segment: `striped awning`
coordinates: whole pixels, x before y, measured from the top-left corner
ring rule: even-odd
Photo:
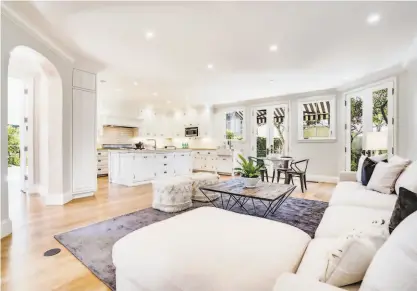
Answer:
[[[243,111],[235,111],[233,112],[227,113],[226,115],[226,119],[229,120],[234,119],[238,119],[243,120]]]
[[[279,123],[279,122],[283,122],[285,117],[285,109],[281,107],[279,108],[275,108],[274,111],[274,122]],[[257,122],[258,126],[261,125],[266,124],[267,120],[267,110],[265,109],[259,109],[261,110],[257,110]]]
[[[330,125],[330,101],[325,101],[321,102],[303,103],[304,108],[303,115],[303,120],[306,121],[313,121],[328,120],[328,121]]]

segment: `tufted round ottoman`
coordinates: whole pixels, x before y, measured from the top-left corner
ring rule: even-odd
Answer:
[[[206,195],[203,194],[199,188],[203,186],[207,186],[219,183],[219,177],[217,174],[207,173],[196,173],[192,175],[191,174],[190,178],[193,182],[193,191],[192,200],[203,202],[207,202],[215,200],[220,197],[220,193],[205,191]]]
[[[193,183],[191,179],[183,177],[177,177],[166,179],[156,180],[152,182],[153,188],[153,199],[152,208],[160,210],[166,212],[176,212],[184,210],[192,206],[192,185]]]

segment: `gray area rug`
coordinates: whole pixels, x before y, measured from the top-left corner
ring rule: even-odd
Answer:
[[[112,290],[116,290],[115,269],[112,263],[112,248],[116,241],[128,234],[147,225],[167,219],[181,213],[166,213],[150,208],[127,214],[61,234],[55,235],[55,239],[57,240],[65,247],[95,275]],[[275,213],[267,216],[267,219],[278,221],[294,226],[304,231],[313,237],[316,230],[322,218],[324,211],[328,207],[328,203],[317,201],[294,198],[289,197],[286,201]],[[210,203],[193,202],[193,207],[185,211],[187,211],[204,206],[210,206]],[[258,211],[263,213],[265,206],[260,202],[255,202],[255,206]],[[235,212],[246,213],[244,210],[237,206],[232,209]],[[253,206],[251,202],[244,205],[249,211],[253,211]]]

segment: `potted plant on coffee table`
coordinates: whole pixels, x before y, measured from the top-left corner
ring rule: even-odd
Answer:
[[[250,188],[254,188],[259,181],[260,179],[260,170],[262,169],[263,165],[256,165],[252,159],[249,159],[249,161],[243,156],[239,154],[238,156],[240,161],[237,162],[240,164],[240,167],[233,169],[238,173],[239,173],[243,180],[245,187]]]

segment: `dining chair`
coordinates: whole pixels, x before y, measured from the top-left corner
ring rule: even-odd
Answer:
[[[308,166],[309,160],[310,159],[302,159],[304,160],[300,160],[292,162],[290,167],[291,169],[287,171],[287,173],[292,183],[293,184],[294,184],[293,177],[298,177],[300,180],[301,188],[303,193],[304,193],[304,189],[307,190],[306,174]]]
[[[257,158],[255,157],[249,156],[248,159],[251,160],[257,164],[258,165],[263,167],[260,170],[261,177],[261,181],[264,182],[266,176],[266,181],[269,182],[268,178],[268,174],[267,167],[265,165],[265,161],[262,159]]]
[[[282,156],[281,158],[289,159],[286,162],[282,161],[281,165],[282,165],[281,167],[274,169],[277,173],[277,183],[279,183],[280,179],[281,173],[283,173],[285,177],[285,182],[283,183],[288,183],[289,185],[288,176],[287,172],[292,169],[291,168],[289,162],[291,162],[292,158],[293,157],[287,156]]]

